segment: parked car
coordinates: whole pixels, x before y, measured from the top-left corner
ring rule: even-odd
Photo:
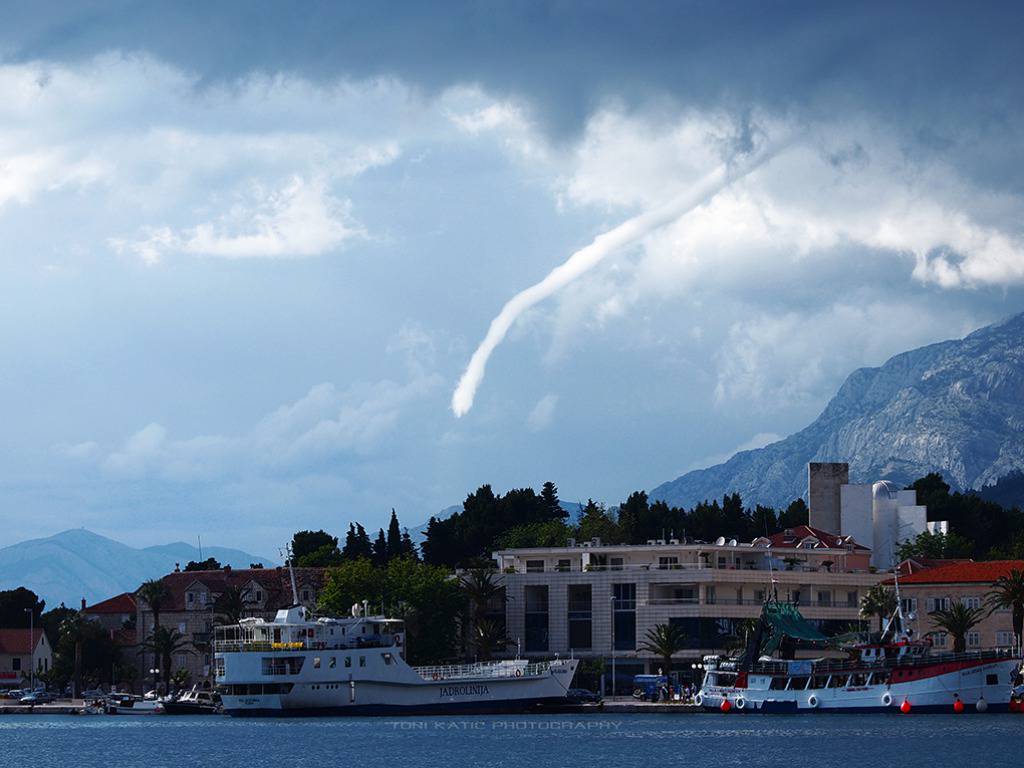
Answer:
[[[3,694],[5,698],[10,699],[16,700],[20,700],[20,698],[29,692],[21,689],[12,689]]]
[[[574,702],[583,703],[597,703],[603,699],[599,694],[586,689],[577,688],[567,690],[566,694],[568,699]]]
[[[106,693],[100,688],[90,689],[81,692],[81,698],[88,700],[102,699],[106,697]]]
[[[32,705],[49,703],[56,700],[56,695],[43,691],[36,691],[23,696],[19,701],[19,703]]]

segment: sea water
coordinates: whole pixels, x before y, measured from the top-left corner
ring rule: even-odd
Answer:
[[[409,718],[235,719],[219,716],[0,716],[0,766],[65,766],[77,768],[185,768],[191,766],[224,768],[369,767],[423,766],[427,767],[502,766],[533,768],[576,766],[727,766],[795,768],[837,766],[923,768],[967,765],[981,767],[1020,765],[1024,715],[728,715],[704,714]]]

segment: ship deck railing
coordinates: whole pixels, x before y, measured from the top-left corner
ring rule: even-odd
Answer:
[[[814,674],[825,674],[835,672],[848,672],[864,670],[883,669],[895,667],[920,667],[933,665],[939,663],[973,661],[993,661],[1013,659],[1015,655],[1013,651],[1004,649],[987,649],[957,653],[933,653],[921,656],[888,657],[884,659],[870,661],[856,660],[824,660],[815,662],[812,669]],[[750,670],[751,674],[790,675],[789,660],[777,662],[756,662]],[[731,669],[719,668],[723,671],[735,671],[735,664],[730,664]]]
[[[414,667],[413,670],[425,680],[489,679],[502,678],[524,678],[539,677],[547,674],[550,668],[550,662],[509,663],[493,662],[488,663],[478,662],[478,663],[459,665],[443,665]]]

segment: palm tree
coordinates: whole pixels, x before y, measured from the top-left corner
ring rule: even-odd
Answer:
[[[729,651],[745,650],[749,638],[752,633],[756,631],[760,622],[760,618],[745,618],[745,619],[734,620],[732,632],[727,636],[730,643]]]
[[[860,614],[863,618],[868,619],[873,616],[877,616],[879,621],[879,631],[884,630],[883,621],[895,612],[897,605],[895,592],[882,584],[876,584],[869,589],[862,599],[860,607]]]
[[[986,605],[990,614],[996,610],[1003,609],[1012,609],[1012,624],[1018,650],[1022,645],[1022,634],[1024,634],[1024,571],[1017,569],[1012,569],[1008,575],[1001,576],[993,585],[986,597]]]
[[[933,611],[928,614],[937,626],[949,633],[954,639],[953,649],[955,653],[962,653],[966,648],[966,635],[972,628],[981,622],[985,615],[984,609],[969,608],[963,603],[958,601],[951,604],[950,609]]]
[[[485,659],[496,647],[506,645],[496,622],[487,620],[489,605],[503,592],[504,588],[494,571],[483,569],[472,569],[459,583],[469,604],[470,612],[470,626],[469,631],[477,648],[478,655]]]
[[[189,641],[175,629],[157,626],[146,641],[142,643],[142,649],[151,651],[158,660],[164,684],[165,693],[169,691],[173,655],[177,653],[192,653]]]
[[[143,599],[153,613],[153,625],[154,629],[159,626],[159,618],[161,609],[170,599],[170,592],[166,584],[160,579],[151,579],[143,583],[136,592],[137,596]]]
[[[219,618],[226,624],[238,624],[248,606],[251,602],[249,589],[237,586],[228,586],[217,598],[214,604],[214,608]]]
[[[496,649],[503,651],[509,642],[503,623],[488,619],[481,619],[474,624],[473,631],[473,639],[479,659],[484,662],[490,660],[492,652]]]
[[[663,661],[663,670],[666,675],[671,673],[672,657],[685,649],[687,645],[685,632],[676,624],[658,624],[647,631],[646,639],[637,649],[657,656]]]

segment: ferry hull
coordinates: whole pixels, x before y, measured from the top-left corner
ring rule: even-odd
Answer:
[[[404,716],[526,714],[565,705],[565,697],[531,699],[515,699],[496,701],[438,703],[414,705],[376,704],[296,708],[267,708],[249,707],[225,709],[226,713],[234,717],[369,717],[379,716],[398,717]]]

